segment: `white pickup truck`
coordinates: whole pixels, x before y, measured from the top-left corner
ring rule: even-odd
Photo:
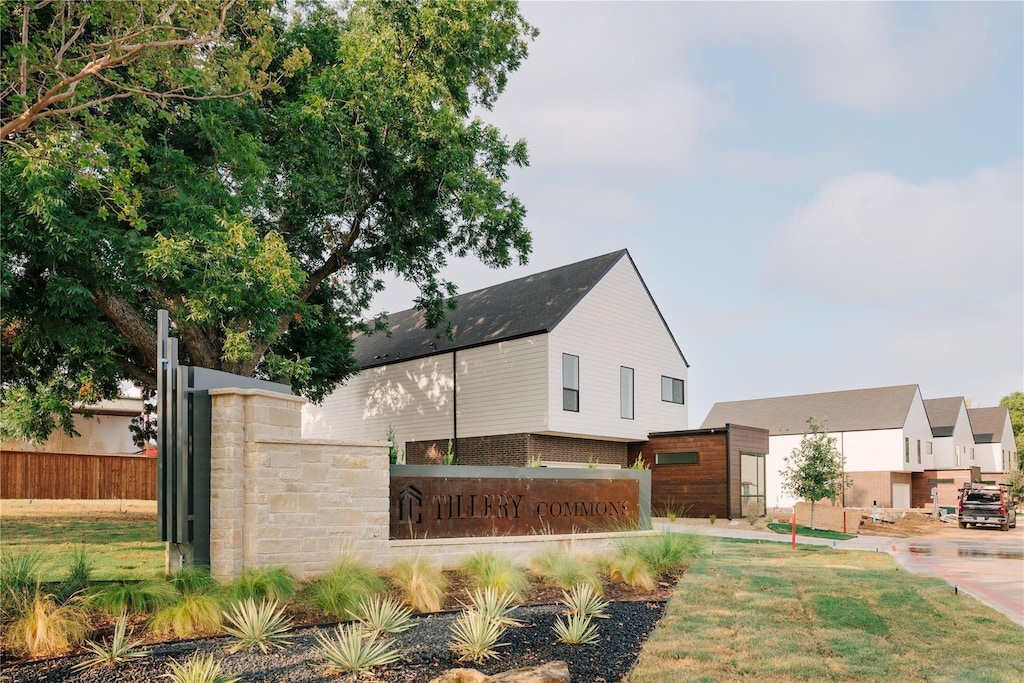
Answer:
[[[1011,499],[1009,487],[1002,485],[986,485],[969,483],[959,490],[958,515],[959,528],[966,528],[970,525],[997,525],[1004,531],[1016,527],[1016,502]]]

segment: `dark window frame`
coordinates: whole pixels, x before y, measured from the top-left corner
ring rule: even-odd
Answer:
[[[579,387],[580,381],[580,357],[574,354],[562,353],[562,387],[563,411],[580,413],[580,391]],[[566,360],[572,358],[575,362],[575,386],[567,386]]]
[[[681,379],[663,375],[661,377],[661,396],[662,402],[668,402],[680,405],[685,405],[685,381]],[[666,399],[666,380],[670,381],[669,388],[669,397]],[[677,396],[676,388],[678,385],[678,400],[676,400]]]
[[[679,452],[659,452],[655,453],[655,465],[700,465],[700,455],[699,451],[681,451]],[[669,456],[664,460],[671,460],[668,462],[662,461],[662,456]]]

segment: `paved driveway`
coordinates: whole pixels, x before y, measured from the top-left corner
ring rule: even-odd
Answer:
[[[896,540],[894,556],[901,566],[916,574],[934,576],[944,579],[958,590],[966,593],[1006,615],[1018,625],[1024,626],[1024,524],[1018,524],[1017,528],[1005,532],[994,529],[979,528],[961,529],[955,527],[942,529],[930,536]]]

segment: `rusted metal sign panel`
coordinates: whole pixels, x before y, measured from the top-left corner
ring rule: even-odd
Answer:
[[[639,483],[634,479],[563,479],[440,477],[392,477],[390,487],[390,535],[392,539],[431,538],[610,531],[639,522]]]

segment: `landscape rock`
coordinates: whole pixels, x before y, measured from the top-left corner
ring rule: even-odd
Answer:
[[[570,675],[567,662],[555,660],[541,665],[519,668],[488,676],[474,669],[465,668],[453,669],[445,672],[440,676],[431,680],[430,683],[570,683]]]

